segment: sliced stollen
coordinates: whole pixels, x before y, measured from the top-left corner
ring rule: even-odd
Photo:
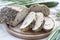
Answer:
[[[50,10],[49,9],[46,5],[40,4],[35,4],[31,5],[31,7],[29,9],[29,11],[40,12],[41,12],[46,16],[48,16],[50,14]]]
[[[36,32],[37,32],[41,31],[42,27],[42,26],[44,23],[44,16],[41,12],[37,12],[36,15],[37,19],[36,20],[35,26],[31,29]]]
[[[49,31],[53,29],[55,24],[54,23],[53,19],[49,17],[45,17],[45,23],[43,27],[43,28],[45,31]]]
[[[30,12],[25,19],[20,27],[20,30],[25,31],[26,31],[30,30],[31,26],[31,25],[35,20],[34,21],[35,17],[35,12]]]
[[[28,12],[28,8],[24,6],[23,8],[21,5],[19,13],[17,14],[13,23],[13,26],[15,26],[20,22],[27,16]]]
[[[10,25],[15,26],[25,18],[25,17],[28,13],[28,8],[24,6],[20,5],[12,5],[4,7],[3,7],[0,12],[2,16],[5,20],[6,23]]]

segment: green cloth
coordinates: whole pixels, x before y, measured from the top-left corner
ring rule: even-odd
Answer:
[[[49,40],[60,40],[60,26],[59,26],[53,31],[52,32],[48,38],[46,39]]]
[[[33,3],[33,0],[1,0],[4,1],[8,1],[15,2],[17,4],[24,5],[28,4]]]

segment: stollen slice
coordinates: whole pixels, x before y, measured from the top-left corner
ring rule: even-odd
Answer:
[[[44,23],[44,16],[41,12],[37,12],[36,15],[37,15],[37,19],[35,25],[32,29],[33,31],[37,32],[41,31],[42,27],[42,26]]]
[[[54,27],[54,20],[53,19],[49,17],[45,17],[45,23],[43,27],[43,28],[45,31],[49,31],[53,29]]]
[[[29,29],[33,27],[29,26],[35,21],[35,12],[30,12],[25,19],[20,27],[20,30],[25,31],[31,30]]]

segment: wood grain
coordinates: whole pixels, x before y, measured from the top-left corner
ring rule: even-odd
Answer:
[[[46,32],[43,31],[42,33],[42,31],[37,33],[29,31],[30,32],[23,32],[19,29],[19,25],[15,27],[10,26],[6,25],[6,30],[12,35],[18,38],[27,39],[41,39],[47,37],[51,32],[52,31]]]

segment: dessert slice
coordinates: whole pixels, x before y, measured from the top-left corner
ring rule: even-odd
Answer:
[[[42,26],[44,23],[44,16],[41,12],[37,12],[36,15],[37,15],[37,19],[35,25],[32,30],[36,32],[41,31],[42,27]]]
[[[45,17],[45,23],[43,27],[43,28],[45,31],[49,31],[54,28],[54,21],[49,17]]]
[[[34,21],[35,17],[35,12],[30,12],[25,19],[20,27],[21,30],[23,31],[27,31],[31,29],[32,27],[31,23],[32,24],[33,24],[35,20]]]
[[[24,7],[26,6],[23,6],[19,5],[21,6],[15,5],[10,5],[12,6],[7,6],[2,8],[0,12],[1,14],[0,13],[1,16],[0,17],[4,19],[5,22],[10,25],[15,26],[23,20],[28,13],[28,8]]]
[[[31,12],[32,11],[37,12],[41,12],[45,15],[43,16],[48,16],[50,14],[50,10],[49,9],[46,5],[40,4],[35,4],[33,5],[29,8]]]

